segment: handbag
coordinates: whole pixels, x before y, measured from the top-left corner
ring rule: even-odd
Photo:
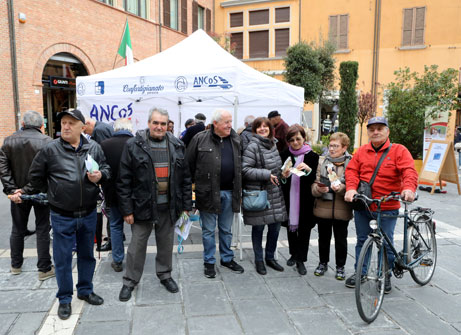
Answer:
[[[262,211],[266,209],[266,208],[270,208],[270,204],[268,200],[266,187],[263,183],[260,190],[243,190],[242,202],[242,206],[244,210],[253,212]],[[264,166],[264,159],[258,145],[258,149],[262,166]]]
[[[364,181],[360,180],[357,190],[357,194],[362,194],[369,198],[372,198],[372,186],[373,184],[379,169],[381,165],[391,148],[392,142],[386,150],[385,150],[380,159],[369,182]],[[357,211],[364,210],[372,203],[367,200],[361,199],[357,199],[352,202],[352,208]]]

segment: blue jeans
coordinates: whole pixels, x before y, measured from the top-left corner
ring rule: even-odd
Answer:
[[[368,211],[354,211],[354,215],[357,238],[357,243],[355,249],[356,261],[353,268],[356,268],[358,259],[363,245],[367,238],[369,234],[372,230],[369,226],[369,221],[374,219],[369,213]],[[389,238],[393,244],[394,238],[394,232],[397,220],[397,217],[386,217],[386,215],[393,216],[398,215],[399,210],[389,210],[381,212],[381,228],[386,234]],[[388,264],[390,269],[393,269],[393,266],[395,257],[393,253],[387,243],[385,243],[388,259]],[[364,268],[364,273],[366,270]]]
[[[96,227],[96,209],[85,217],[75,218],[63,216],[51,210],[51,221],[53,232],[53,255],[55,266],[56,277],[58,286],[58,291],[56,295],[59,300],[60,304],[66,304],[71,302],[73,291],[72,268],[72,250],[75,240],[77,244],[77,263],[78,275],[77,292],[78,296],[85,296],[93,293],[93,286],[92,281],[96,262],[94,256],[94,239]]]
[[[117,263],[123,262],[124,256],[123,230],[124,228],[124,220],[122,215],[116,206],[112,206],[110,209],[110,214],[109,219],[111,235],[112,255],[113,261]]]
[[[212,264],[216,263],[215,253],[216,251],[215,235],[216,221],[218,225],[219,237],[219,249],[221,261],[228,262],[232,260],[234,256],[233,252],[230,248],[232,240],[232,234],[231,230],[234,214],[232,210],[232,191],[220,191],[221,207],[221,213],[219,214],[210,213],[201,211],[200,215],[202,223],[202,240],[204,248],[204,262],[207,263]]]
[[[273,223],[267,225],[268,229],[266,240],[265,255],[265,260],[274,260],[274,255],[276,250],[278,237],[281,224],[279,223]],[[252,227],[252,241],[253,249],[255,256],[255,261],[263,261],[263,250],[262,246],[263,232],[266,225],[256,225]]]

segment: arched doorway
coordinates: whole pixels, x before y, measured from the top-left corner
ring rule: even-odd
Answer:
[[[43,105],[45,125],[45,133],[51,137],[55,138],[60,136],[60,124],[56,122],[56,115],[60,112],[67,109],[76,107],[76,76],[88,76],[88,72],[80,60],[69,53],[62,52],[54,55],[47,61],[42,73],[43,95]]]

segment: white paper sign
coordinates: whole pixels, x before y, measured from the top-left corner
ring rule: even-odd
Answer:
[[[445,152],[447,148],[447,143],[433,143],[431,148],[430,155],[426,164],[425,169],[427,171],[437,173],[440,169]]]

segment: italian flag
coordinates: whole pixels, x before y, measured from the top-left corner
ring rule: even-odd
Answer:
[[[134,62],[133,58],[133,54],[130,35],[128,23],[127,19],[124,31],[119,48],[118,53],[121,57],[125,58],[125,65],[133,64]]]

